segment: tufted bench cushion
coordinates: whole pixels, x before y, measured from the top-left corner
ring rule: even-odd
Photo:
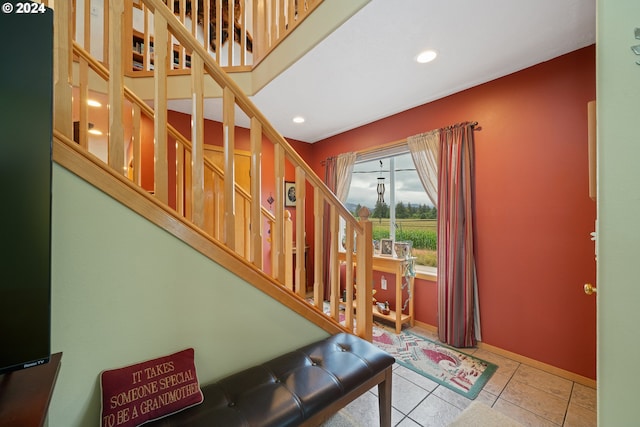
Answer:
[[[381,426],[390,426],[391,402],[391,372],[394,358],[367,341],[350,334],[342,333],[303,347],[261,364],[231,375],[215,383],[202,387],[204,403],[149,424],[153,426],[278,426],[318,425],[347,404],[377,384]]]

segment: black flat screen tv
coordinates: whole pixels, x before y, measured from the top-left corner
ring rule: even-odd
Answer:
[[[35,3],[3,1],[0,16],[0,39],[3,43],[2,53],[3,63],[0,69],[0,199],[3,205],[0,209],[0,305],[0,374],[47,363],[50,357],[51,301],[51,225],[53,90],[53,11]]]

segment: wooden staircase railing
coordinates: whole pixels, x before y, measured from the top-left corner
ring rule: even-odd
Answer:
[[[191,222],[210,237],[215,244],[224,246],[258,270],[265,272],[302,299],[307,298],[306,278],[312,277],[314,311],[323,310],[327,294],[329,303],[329,316],[337,322],[341,308],[340,295],[339,226],[341,219],[346,225],[346,265],[356,264],[355,278],[350,268],[346,269],[345,327],[366,339],[371,339],[372,321],[372,233],[367,210],[361,212],[361,221],[356,220],[299,155],[273,127],[264,116],[161,0],[140,0],[154,20],[154,87],[153,108],[124,86],[125,64],[121,41],[126,31],[122,24],[125,14],[125,0],[109,0],[108,70],[71,39],[69,28],[72,13],[65,2],[56,2],[56,30],[54,46],[56,50],[55,101],[54,127],[58,133],[72,140],[73,102],[77,103],[79,127],[78,145],[88,150],[86,101],[90,91],[105,91],[109,97],[108,164],[111,169],[140,185],[143,129],[143,121],[152,122],[154,146],[153,197]],[[174,39],[191,54],[192,110],[191,136],[187,139],[168,122],[168,67],[157,64],[168,64]],[[204,85],[218,85],[222,94],[222,168],[204,157]],[[235,182],[235,159],[236,111],[247,116],[250,122],[251,168],[250,188],[247,192]],[[285,174],[295,170],[296,211],[294,220],[284,206]],[[263,184],[273,188],[275,214],[264,208]],[[125,142],[124,113],[130,109],[133,119],[126,131],[130,138]],[[307,244],[310,244],[310,273],[302,260]],[[273,166],[264,167],[262,157],[267,151],[273,154]],[[294,249],[298,257],[294,274],[290,275]],[[359,290],[353,301],[353,283]],[[80,95],[71,100],[74,87]],[[74,55],[78,62],[77,68],[71,64]],[[329,253],[328,265],[324,259],[324,253]],[[88,78],[89,70],[98,78]]]
[[[256,66],[305,20],[324,0],[162,0],[173,12],[176,17],[194,37],[227,72],[240,72],[249,71]],[[125,33],[120,51],[124,54],[125,75],[132,77],[150,76],[154,67],[154,41],[153,15],[142,0],[124,0],[126,5],[123,26]],[[111,23],[119,25],[106,14],[101,18],[97,12],[110,10],[111,4],[122,0],[102,0],[102,5],[88,0],[69,0],[73,16],[71,31],[75,34],[76,27],[82,29],[78,44],[104,64],[108,64],[110,55],[108,43],[101,44],[92,39],[92,35],[101,34],[100,39],[108,40]],[[171,56],[168,66],[168,73],[172,75],[189,74],[191,55],[174,37],[171,41]],[[39,0],[47,5],[52,4],[53,0]],[[260,35],[254,39],[253,33]]]

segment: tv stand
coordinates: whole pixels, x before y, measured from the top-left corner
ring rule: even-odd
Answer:
[[[46,364],[5,374],[0,376],[0,426],[40,427],[44,425],[47,415],[49,405],[61,362],[62,353],[51,354],[50,361]]]

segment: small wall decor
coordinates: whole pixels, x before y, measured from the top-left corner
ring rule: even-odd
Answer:
[[[638,45],[631,46],[631,50],[637,55],[640,55],[640,44]],[[640,27],[636,27],[634,31],[634,33],[635,39],[636,39],[640,40]],[[637,66],[638,65],[640,65],[640,60],[636,61]]]
[[[296,195],[295,182],[285,182],[285,207],[295,207],[296,205]]]
[[[380,255],[385,256],[393,256],[393,240],[391,239],[380,239]]]

